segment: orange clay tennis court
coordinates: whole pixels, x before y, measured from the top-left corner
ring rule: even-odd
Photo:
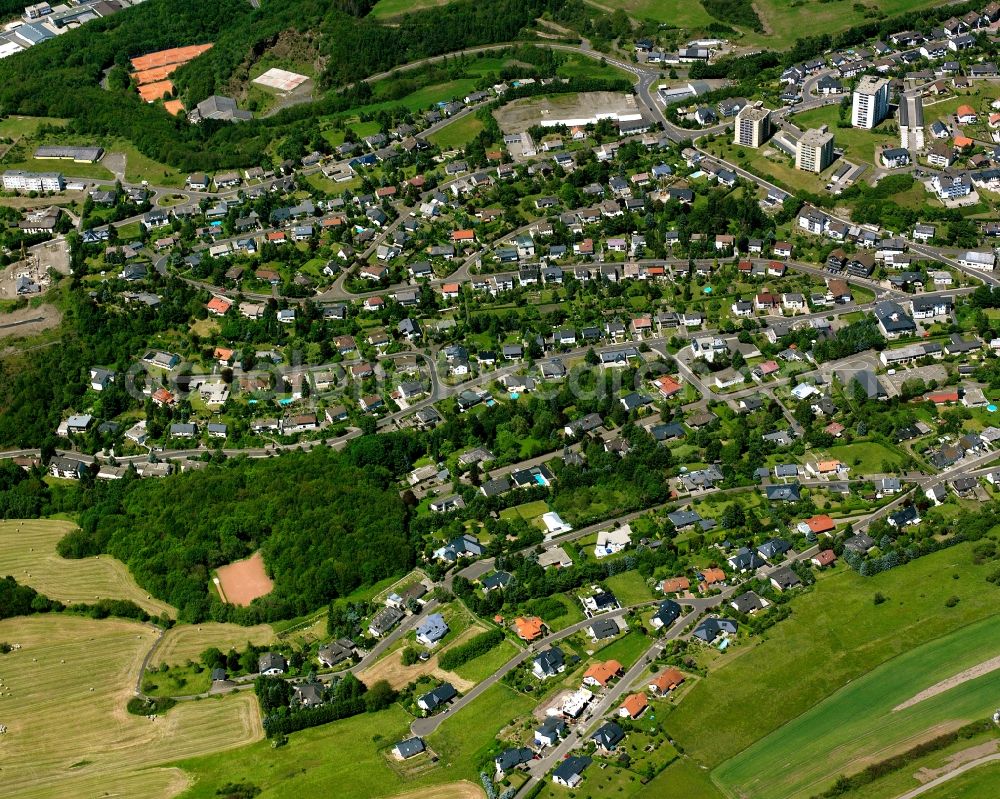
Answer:
[[[261,553],[257,552],[249,558],[218,568],[216,574],[216,582],[221,598],[227,603],[246,607],[256,598],[267,595],[273,590],[273,583],[266,573]]]
[[[138,87],[140,97],[145,101],[151,103],[161,99],[166,95],[171,95],[175,85],[169,80],[164,80],[153,83],[149,83]]]
[[[165,66],[157,67],[134,73],[133,78],[138,86],[166,79],[183,64],[171,64]]]
[[[179,65],[187,62],[207,51],[212,47],[212,43],[180,47],[159,51],[131,59],[132,68],[137,72],[170,65]]]

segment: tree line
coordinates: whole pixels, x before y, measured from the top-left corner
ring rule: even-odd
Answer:
[[[81,558],[107,551],[127,564],[141,586],[178,608],[180,621],[226,620],[250,624],[302,615],[356,589],[405,572],[414,564],[413,550],[407,538],[406,511],[384,470],[356,468],[345,455],[323,447],[308,452],[287,453],[280,458],[252,460],[240,458],[161,480],[126,479],[95,484],[82,500],[79,529],[68,534],[57,546],[61,556]],[[275,590],[245,608],[223,603],[210,589],[212,570],[261,550]]]

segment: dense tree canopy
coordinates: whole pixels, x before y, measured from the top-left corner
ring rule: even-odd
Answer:
[[[180,620],[199,621],[210,617],[243,621],[286,618],[308,612],[359,587],[408,570],[414,559],[407,537],[404,506],[378,468],[357,469],[343,455],[321,447],[309,453],[289,453],[280,458],[251,461],[238,459],[165,480],[126,480],[94,488],[98,498],[81,516],[81,529],[60,542],[62,555],[80,557],[107,551],[126,563],[141,585],[178,608]],[[246,609],[223,605],[209,594],[211,570],[249,555],[262,549],[266,567],[275,582],[275,590]]]
[[[0,112],[68,118],[72,132],[105,137],[124,136],[151,158],[190,171],[261,163],[271,142],[289,133],[296,122],[356,106],[360,95],[329,92],[317,102],[288,109],[274,117],[235,125],[210,121],[194,126],[142,101],[134,91],[123,87],[122,72],[131,57],[174,46],[213,42],[213,48],[172,75],[178,93],[188,108],[214,93],[226,93],[240,68],[254,62],[286,31],[308,31],[316,37],[318,53],[327,65],[320,82],[331,89],[408,62],[477,45],[515,40],[520,30],[556,0],[460,0],[449,5],[405,15],[390,26],[373,19],[353,16],[364,10],[365,3],[328,3],[312,0],[264,4],[257,10],[244,0],[221,0],[206,5],[196,0],[150,0],[139,7],[88,24],[0,63]],[[109,90],[100,86],[105,71],[117,67]]]

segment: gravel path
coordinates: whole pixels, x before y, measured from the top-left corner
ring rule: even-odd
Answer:
[[[951,689],[965,682],[987,674],[1000,668],[1000,656],[997,656],[943,680],[918,693],[909,699],[893,708],[892,712],[897,712],[903,710]]]

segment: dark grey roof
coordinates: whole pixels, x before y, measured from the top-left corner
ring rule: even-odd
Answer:
[[[613,749],[625,738],[625,734],[621,727],[615,722],[607,722],[598,729],[591,737],[593,741],[605,749]]]
[[[420,753],[424,751],[425,747],[422,738],[414,737],[400,742],[395,745],[395,748],[404,759]]]
[[[711,643],[720,635],[725,632],[733,634],[737,632],[737,623],[728,619],[711,618],[707,618],[698,625],[693,634],[697,638],[707,643]]]
[[[590,626],[593,633],[593,637],[599,640],[617,635],[620,629],[616,621],[612,619],[599,618],[593,620]]]
[[[566,759],[553,771],[553,777],[568,782],[573,778],[581,774],[592,762],[591,758],[584,756],[574,756]]]

